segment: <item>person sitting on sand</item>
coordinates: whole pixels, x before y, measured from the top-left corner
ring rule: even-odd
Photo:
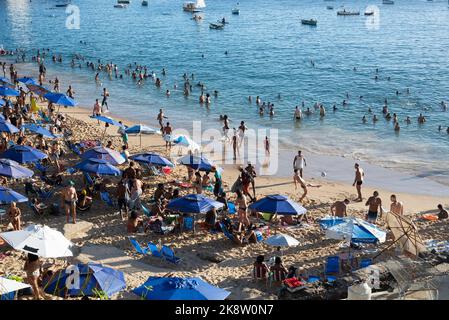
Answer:
[[[269,269],[265,262],[264,261],[265,257],[262,255],[258,255],[255,262],[253,265],[253,277],[256,279],[266,279]]]
[[[438,206],[439,213],[438,214],[438,218],[439,220],[443,220],[448,218],[448,213],[443,207],[440,203]]]
[[[45,212],[45,211],[48,207],[42,202],[38,202],[40,201],[36,198],[33,198],[31,202],[32,208],[34,212],[40,216],[42,216]]]
[[[130,214],[127,223],[127,232],[130,233],[135,233],[139,232],[139,230],[143,225],[143,220],[138,216],[137,212],[133,210]]]
[[[369,197],[365,205],[365,206],[369,206],[368,212],[366,216],[366,219],[368,222],[375,223],[378,217],[378,212],[380,208],[380,217],[382,214],[382,202],[377,191],[374,191],[373,196]]]
[[[157,201],[162,197],[164,197],[166,190],[165,192],[165,187],[163,183],[158,183],[158,184],[153,196],[154,200]]]
[[[201,172],[197,172],[199,171],[195,172],[195,179],[193,185],[196,193],[198,194],[202,194],[203,189],[202,186],[202,177],[200,173]]]
[[[34,299],[36,300],[40,300],[41,298],[41,294],[40,289],[38,284],[38,280],[40,276],[41,272],[41,263],[38,256],[30,253],[28,253],[26,261],[23,268],[26,273],[26,282],[32,287],[33,291]]]
[[[228,202],[226,197],[226,193],[224,191],[220,193],[216,199],[216,201],[220,202],[224,204],[223,209],[224,211],[228,211]]]
[[[403,203],[399,201],[397,201],[396,195],[392,194],[390,197],[391,203],[390,208],[390,212],[400,215],[402,215],[404,214],[404,210]]]
[[[307,193],[307,188],[305,180],[297,173],[299,173],[299,169],[295,168],[294,170],[294,174],[293,179],[295,185],[295,189],[296,191],[299,183],[302,189],[303,189],[303,193],[300,199],[299,198],[299,202],[302,202],[305,197],[306,197]]]
[[[17,207],[16,202],[11,202],[10,206],[7,211],[7,215],[8,215],[10,219],[10,223],[12,224],[13,228],[14,232],[15,231],[21,230],[21,212],[20,208]]]
[[[84,189],[80,192],[79,198],[78,196],[77,206],[81,208],[86,208],[92,205],[93,199],[91,196],[88,196],[87,191],[88,190]]]
[[[211,210],[206,213],[204,225],[209,229],[213,229],[215,227],[217,219],[217,214],[215,208],[212,208]]]
[[[351,202],[347,199],[346,199],[342,201],[337,201],[333,204],[332,205],[330,209],[331,211],[332,216],[339,217],[346,217],[347,215],[347,205]]]
[[[287,270],[282,263],[282,261],[281,257],[277,257],[276,256],[274,265],[270,267],[270,271],[273,272],[274,280],[275,281],[282,281],[286,279],[286,276],[288,272]]]

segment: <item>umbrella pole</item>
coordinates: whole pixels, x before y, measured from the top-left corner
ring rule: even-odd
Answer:
[[[142,137],[141,139],[142,135],[141,133],[139,134],[140,140],[140,148],[142,145]]]
[[[103,140],[105,137],[107,129],[107,127],[105,127],[105,131],[104,129],[103,135],[101,140]]]

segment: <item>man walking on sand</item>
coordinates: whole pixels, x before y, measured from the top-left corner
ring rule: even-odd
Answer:
[[[299,172],[300,177],[303,178],[303,168],[307,165],[306,163],[306,159],[302,156],[302,152],[300,149],[295,157],[293,163],[293,168],[294,170],[298,170]]]
[[[70,179],[69,184],[66,188],[63,189],[62,194],[62,206],[63,206],[66,213],[66,222],[69,223],[69,218],[71,214],[72,216],[72,220],[75,225],[76,223],[76,203],[78,199],[77,196],[76,190],[74,187],[75,183],[71,180]]]
[[[366,218],[367,221],[371,223],[375,223],[377,219],[379,210],[380,212],[380,216],[382,216],[382,202],[377,191],[374,191],[373,196],[369,197],[365,205],[369,207],[368,212]]]
[[[362,168],[360,167],[358,163],[356,163],[354,167],[355,169],[355,177],[354,181],[353,186],[356,186],[357,194],[358,192],[358,198],[354,200],[357,201],[361,202],[363,200],[361,191],[361,187],[363,183],[364,177],[364,172]]]

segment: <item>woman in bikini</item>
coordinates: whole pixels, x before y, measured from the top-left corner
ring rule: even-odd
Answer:
[[[41,269],[41,263],[38,256],[34,255],[35,254],[28,253],[27,259],[24,265],[24,272],[25,270],[27,276],[26,281],[27,279],[28,284],[30,284],[33,290],[34,299],[36,300],[40,300],[41,298],[40,287],[39,289],[38,280],[40,275]]]
[[[239,190],[236,191],[237,197],[236,201],[238,208],[238,210],[239,222],[246,226],[249,226],[250,224],[247,213],[247,203],[246,196]]]

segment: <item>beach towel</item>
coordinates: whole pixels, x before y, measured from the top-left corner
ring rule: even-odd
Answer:
[[[431,221],[436,221],[438,220],[438,216],[433,214],[423,214],[422,217],[424,220]]]

